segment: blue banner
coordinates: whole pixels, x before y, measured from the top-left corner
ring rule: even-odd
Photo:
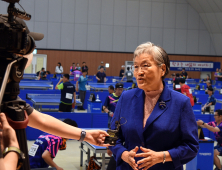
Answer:
[[[217,68],[220,68],[220,62],[206,62],[190,61],[170,61],[170,70],[181,71],[183,67],[187,71],[200,71],[215,72]]]

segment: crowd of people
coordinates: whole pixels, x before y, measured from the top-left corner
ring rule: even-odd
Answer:
[[[221,170],[222,168],[219,157],[217,156],[222,156],[222,110],[217,110],[214,112],[214,107],[216,103],[216,99],[214,95],[214,89],[212,86],[212,80],[209,74],[207,74],[206,78],[200,81],[200,83],[206,83],[206,86],[205,93],[208,94],[208,98],[206,102],[207,103],[203,103],[201,110],[204,114],[206,112],[210,112],[214,113],[214,118],[216,120],[206,123],[202,120],[200,120],[196,121],[198,126],[202,127],[200,128],[205,128],[214,133],[215,138],[217,142],[217,144],[214,148],[214,163],[216,167],[215,170]],[[194,102],[192,94],[192,92],[189,86],[185,84],[186,78],[188,78],[188,74],[184,71],[185,70],[184,68],[182,73],[182,74],[176,73],[178,74],[173,74],[171,75],[173,79],[173,88],[174,90],[182,93],[188,97],[190,98],[191,107],[192,106],[194,106]],[[216,71],[214,75],[216,81],[222,81],[222,74],[221,69],[216,69]],[[197,86],[199,91],[201,86]],[[212,105],[212,110],[211,108]]]
[[[112,130],[116,129],[116,120],[122,125],[119,131],[119,137],[115,146],[111,146],[103,144],[105,137],[109,135],[103,131],[86,131],[77,128],[77,124],[70,120],[66,120],[62,122],[51,117],[38,112],[27,105],[27,113],[30,117],[29,126],[39,129],[48,133],[40,136],[35,142],[29,152],[31,167],[36,168],[42,168],[50,166],[54,167],[58,170],[63,170],[51,159],[55,157],[57,152],[66,148],[66,140],[70,138],[81,141],[85,140],[93,144],[107,147],[107,152],[111,157],[107,170],[113,170],[132,169],[136,170],[141,168],[146,169],[153,167],[153,169],[172,169],[183,170],[183,164],[185,164],[194,158],[197,154],[199,146],[197,131],[197,125],[204,127],[216,133],[215,135],[220,135],[222,128],[222,114],[220,109],[215,112],[215,122],[211,122],[207,124],[200,120],[196,122],[192,108],[194,104],[192,93],[190,88],[184,81],[189,78],[187,72],[183,68],[181,74],[175,74],[173,81],[173,90],[169,89],[163,81],[169,70],[169,59],[167,53],[160,47],[148,42],[139,46],[134,53],[134,73],[128,66],[126,73],[122,66],[119,74],[123,81],[125,76],[128,82],[133,82],[132,78],[135,76],[139,88],[123,92],[124,84],[120,82],[114,86],[108,86],[109,93],[103,106],[103,111],[108,114],[108,125]],[[70,112],[76,103],[76,92],[79,92],[81,102],[83,103],[85,99],[88,69],[84,61],[82,68],[77,64],[73,63],[68,74],[64,74],[62,65],[59,62],[55,70],[56,74],[62,74],[62,77],[56,85],[56,89],[61,90],[61,102],[59,108],[59,112]],[[106,83],[106,68],[101,61],[96,77],[98,83]],[[0,114],[0,126],[3,131],[5,127],[9,128],[4,114]],[[205,80],[207,84],[207,93],[212,96],[212,89],[210,77]],[[6,164],[10,158],[12,163],[15,157],[15,163],[17,158],[10,153],[3,159]],[[220,155],[222,148],[220,144],[215,151],[215,155]],[[41,79],[46,77],[44,67],[39,73]],[[208,104],[204,104],[204,109],[208,107],[213,102],[210,97]],[[70,82],[70,75],[74,75],[75,85]],[[221,168],[216,157],[215,162],[218,168]],[[15,145],[19,150],[18,142],[14,140]],[[83,108],[79,107],[80,111]]]

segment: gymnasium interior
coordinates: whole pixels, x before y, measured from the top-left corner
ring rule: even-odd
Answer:
[[[23,77],[19,84],[20,92],[18,96],[37,111],[51,116],[62,121],[68,118],[74,120],[81,129],[108,130],[109,112],[105,112],[104,106],[110,93],[108,89],[114,87],[114,93],[118,83],[123,83],[123,93],[138,88],[137,79],[133,75],[130,82],[126,72],[134,73],[134,51],[140,44],[151,42],[163,48],[168,55],[170,65],[169,72],[163,80],[168,89],[176,90],[175,79],[185,78],[185,84],[189,86],[194,103],[192,109],[196,121],[201,120],[206,123],[215,121],[215,111],[222,109],[222,0],[21,0],[14,6],[31,14],[31,19],[25,22],[30,32],[44,33],[44,39],[35,42],[36,47],[33,52],[33,58],[29,66],[25,68]],[[71,139],[67,142],[67,149],[58,153],[53,161],[61,168],[56,170],[88,170],[90,161],[102,170],[106,170],[111,156],[107,154],[107,148],[93,145],[89,143]],[[214,133],[206,128],[202,128],[197,132],[202,135],[199,151],[194,159],[183,166],[184,170],[209,170],[218,169],[214,163],[214,146],[218,145]],[[87,78],[83,102],[80,96],[80,90],[76,91],[75,103],[70,112],[60,112],[61,92],[58,87],[65,75],[69,75],[69,82],[76,87],[86,66]],[[25,131],[29,151],[37,138],[45,132],[28,126]],[[215,99],[214,103],[207,109],[202,107],[210,101],[208,92],[211,88]],[[8,3],[0,0],[0,14],[7,14]],[[97,78],[102,69],[106,76],[102,84]],[[50,167],[41,170],[55,170],[57,168]],[[80,71],[80,75],[76,76],[75,70]],[[60,72],[56,71],[59,67]],[[186,75],[182,74],[185,70]],[[221,160],[221,156],[217,157]]]

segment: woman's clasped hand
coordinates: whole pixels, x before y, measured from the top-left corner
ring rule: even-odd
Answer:
[[[137,145],[135,148],[130,151],[127,151],[123,152],[122,156],[122,160],[129,164],[132,168],[133,170],[137,170],[141,169],[146,170],[150,168],[151,167],[156,164],[161,163],[164,161],[164,156],[163,152],[156,152],[152,150],[142,147],[140,147],[140,151],[141,149],[142,153],[137,153],[139,149],[139,148]],[[139,157],[144,158],[137,162],[135,161],[135,157]]]

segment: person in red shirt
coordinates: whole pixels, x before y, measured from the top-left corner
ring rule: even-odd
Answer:
[[[190,98],[190,102],[192,107],[194,106],[194,102],[192,94],[192,92],[191,88],[187,85],[185,83],[185,79],[183,78],[181,78],[179,82],[181,87],[181,93],[182,93],[188,97]]]

